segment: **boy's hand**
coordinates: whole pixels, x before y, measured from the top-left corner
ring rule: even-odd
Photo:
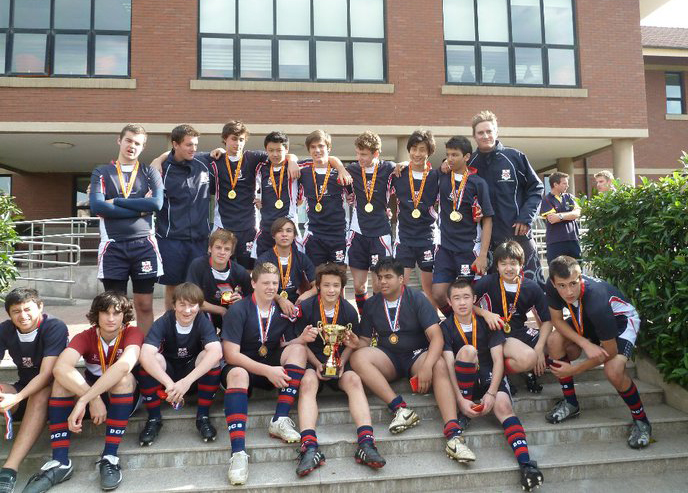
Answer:
[[[472,264],[472,269],[476,272],[481,275],[485,275],[487,270],[487,257],[480,254]]]
[[[215,148],[217,149],[213,149],[210,153],[211,158],[215,159],[216,160],[222,158],[226,151],[224,148]]]
[[[492,330],[501,330],[504,323],[503,319],[498,315],[492,312],[487,312],[483,317],[491,331]]]
[[[309,324],[304,329],[300,337],[304,343],[309,343],[315,341],[319,333],[318,329]]]
[[[269,367],[269,369],[266,376],[271,383],[277,388],[282,389],[288,387],[288,383],[290,379],[285,369],[281,366],[272,366],[274,367]]]
[[[447,174],[450,172],[451,168],[447,160],[445,159],[442,163],[440,167],[441,172],[445,174]]]
[[[402,162],[398,162],[395,167],[394,172],[393,172],[396,177],[400,177],[402,172],[405,168],[409,166],[409,162],[408,161],[404,161]]]
[[[346,186],[350,185],[353,181],[353,180],[349,172],[345,169],[340,173],[339,174],[338,183],[342,185]]]

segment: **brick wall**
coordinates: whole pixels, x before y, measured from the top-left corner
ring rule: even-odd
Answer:
[[[12,177],[12,193],[16,198],[18,205],[21,209],[26,220],[31,220],[49,218],[68,217],[72,215],[73,189],[73,174],[67,173],[34,173],[18,174],[14,173]]]

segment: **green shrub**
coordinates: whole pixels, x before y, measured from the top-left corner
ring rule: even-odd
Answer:
[[[2,298],[1,294],[9,288],[10,284],[17,276],[18,272],[11,258],[14,252],[14,245],[18,240],[18,236],[13,224],[13,218],[21,212],[15,203],[13,197],[0,193],[0,301]]]
[[[583,201],[582,206],[588,232],[583,240],[586,261],[591,262],[596,275],[619,287],[630,299],[639,312],[643,321],[638,347],[655,361],[664,378],[688,388],[688,175],[676,174],[653,182],[644,178],[638,187],[624,186]]]

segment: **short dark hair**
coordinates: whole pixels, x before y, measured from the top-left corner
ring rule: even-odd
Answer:
[[[435,152],[436,146],[435,140],[433,135],[430,130],[419,129],[421,130],[415,130],[409,137],[407,141],[407,151],[410,151],[413,146],[423,143],[426,144],[428,151],[428,155],[431,156]]]
[[[315,283],[318,288],[321,283],[322,277],[326,275],[336,276],[340,278],[342,289],[344,288],[347,282],[347,273],[345,267],[335,263],[331,262],[326,262],[326,263],[319,265],[316,269],[315,275],[316,277]]]
[[[118,138],[122,139],[128,131],[136,135],[141,134],[145,135],[144,136],[147,140],[147,134],[143,126],[139,124],[129,123],[123,127]]]
[[[321,141],[324,142],[329,152],[331,150],[332,144],[331,136],[323,130],[317,129],[308,135],[305,140],[306,151],[309,152],[311,144]]]
[[[242,121],[234,120],[229,122],[224,125],[221,134],[223,143],[231,135],[241,136],[242,135],[249,136],[249,132],[245,124]]]
[[[15,288],[6,295],[5,300],[5,310],[9,315],[10,309],[13,305],[23,304],[24,303],[34,301],[39,307],[44,303],[40,297],[37,290],[30,288]]]
[[[552,281],[555,276],[564,279],[570,278],[576,269],[580,270],[580,266],[577,260],[569,256],[561,255],[552,260],[549,265],[549,276]]]
[[[118,312],[123,313],[123,325],[125,326],[134,319],[134,311],[132,302],[123,293],[116,291],[106,291],[97,295],[93,300],[89,311],[86,316],[88,320],[92,325],[97,326],[98,324],[99,313],[106,312],[112,307]]]
[[[195,304],[202,305],[204,301],[204,294],[200,287],[195,284],[188,282],[175,286],[172,297],[172,303],[174,304],[178,301],[183,300]]]
[[[279,275],[277,267],[275,264],[268,262],[257,263],[256,265],[251,273],[251,278],[253,282],[257,282],[259,278],[262,274],[272,274]]]
[[[275,236],[285,225],[291,223],[294,228],[296,234],[298,231],[297,227],[294,221],[290,218],[286,216],[283,216],[276,219],[273,223],[270,230],[271,236]]]
[[[375,275],[380,275],[384,271],[392,271],[396,275],[401,277],[404,273],[404,268],[400,261],[392,257],[384,257],[379,260],[374,269]]]
[[[289,140],[288,136],[284,132],[278,131],[273,131],[266,135],[264,142],[264,148],[270,143],[274,143],[283,144],[285,148],[289,148]]]
[[[496,266],[499,261],[509,259],[517,260],[521,265],[525,265],[525,254],[523,249],[519,243],[513,240],[512,240],[501,243],[494,251],[494,262]]]
[[[447,290],[447,297],[450,298],[452,290],[457,289],[469,288],[472,294],[476,294],[475,293],[472,281],[466,278],[458,278],[450,284]]]
[[[556,171],[551,174],[548,179],[549,181],[550,186],[552,186],[556,185],[560,183],[562,179],[566,178],[570,178],[568,174],[562,172]]]
[[[445,145],[446,149],[460,150],[464,155],[472,153],[472,146],[470,142],[467,137],[461,136],[453,136],[447,141]]]
[[[176,143],[181,144],[186,136],[197,137],[201,134],[194,128],[190,125],[186,124],[181,124],[183,125],[179,125],[173,129],[170,135],[170,141]]]
[[[215,242],[219,241],[223,243],[231,243],[233,249],[236,247],[237,239],[233,232],[222,228],[218,228],[210,234],[208,241],[209,248],[213,246]]]

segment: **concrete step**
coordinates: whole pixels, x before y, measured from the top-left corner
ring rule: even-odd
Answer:
[[[218,492],[225,491],[278,492],[284,491],[341,493],[374,490],[378,493],[454,490],[458,487],[493,491],[506,485],[519,485],[518,469],[511,450],[504,444],[499,448],[475,449],[478,458],[474,464],[462,465],[450,460],[441,452],[387,456],[388,464],[381,470],[372,470],[357,464],[350,457],[329,459],[325,465],[304,478],[297,478],[294,472],[296,461],[251,463],[248,484],[240,488],[228,485],[226,473],[227,465],[188,466],[180,462],[179,467],[156,469],[154,476],[149,469],[125,470],[120,491],[135,493],[186,491]],[[675,476],[688,468],[688,450],[685,446],[685,437],[669,432],[657,435],[657,441],[644,451],[636,451],[619,442],[610,444],[605,441],[586,443],[534,445],[530,447],[531,457],[538,461],[545,478],[545,489],[550,480],[559,482],[620,478],[626,483],[628,476],[652,475],[661,477],[666,471]],[[98,474],[93,471],[78,471],[71,480],[53,489],[56,493],[77,491],[84,492],[98,491]]]
[[[192,421],[187,420],[185,429],[171,430],[164,426],[156,442],[151,447],[139,447],[137,433],[128,429],[119,450],[123,467],[127,469],[203,466],[228,463],[231,455],[226,427],[218,427],[218,440],[205,444],[199,437]],[[530,445],[550,445],[568,443],[577,443],[582,446],[595,441],[624,445],[628,434],[630,419],[629,410],[623,406],[612,409],[597,409],[584,412],[580,418],[556,425],[547,424],[542,413],[520,414]],[[388,420],[374,423],[377,446],[382,456],[410,455],[443,451],[446,441],[442,434],[443,424],[440,419],[423,420],[419,425],[399,435],[393,435],[387,430]],[[298,444],[287,444],[268,436],[266,427],[247,429],[247,450],[254,463],[293,461],[297,454]],[[323,426],[319,424],[317,430],[320,447],[326,457],[339,459],[353,457],[356,450],[355,425],[345,424]],[[499,448],[506,445],[501,425],[493,416],[472,421],[466,434],[467,444],[473,449]],[[654,434],[677,434],[688,435],[688,416],[666,405],[661,404],[646,407],[647,413],[652,421]],[[100,427],[100,435],[90,437],[72,436],[73,447],[70,456],[77,470],[90,470],[102,451],[104,428]],[[25,460],[22,469],[37,470],[50,456],[49,440],[45,436]]]

